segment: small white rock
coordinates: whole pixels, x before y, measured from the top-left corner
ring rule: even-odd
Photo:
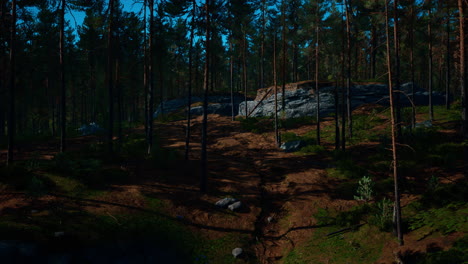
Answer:
[[[236,248],[232,250],[232,255],[236,258],[242,254],[243,252],[242,248]]]
[[[232,211],[234,211],[240,208],[241,206],[242,205],[240,201],[238,201],[228,206],[228,209]]]

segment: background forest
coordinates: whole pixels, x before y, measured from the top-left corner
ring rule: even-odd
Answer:
[[[27,262],[39,256],[50,262],[57,258],[95,263],[97,255],[110,262],[122,258],[131,263],[161,259],[169,263],[466,263],[467,253],[468,93],[466,47],[468,2],[464,0],[257,0],[0,0],[0,214],[0,253]],[[266,96],[275,89],[275,116],[249,117],[246,103],[245,116],[233,110],[232,116],[208,115],[208,95],[230,96],[250,100]],[[286,87],[312,84],[311,93],[316,101],[315,116],[285,118]],[[353,86],[382,85],[388,89],[388,103],[352,106]],[[335,113],[320,115],[321,88],[333,87]],[[414,99],[415,90],[426,90],[427,104],[402,105],[400,98]],[[188,101],[176,111],[166,113],[165,104],[177,98]],[[432,94],[443,94],[444,104],[434,105]],[[190,108],[203,106],[202,117],[192,116]],[[285,145],[298,144],[298,149],[283,151]],[[193,96],[205,99],[192,103]]]

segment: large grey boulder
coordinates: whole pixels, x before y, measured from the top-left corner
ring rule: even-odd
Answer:
[[[278,93],[278,113],[281,117],[292,118],[307,116],[315,116],[317,109],[317,97],[312,87],[305,87],[294,90],[285,90],[285,109],[282,109],[282,93]],[[351,100],[351,107],[354,109],[364,104],[374,103],[388,106],[389,102],[388,86],[384,84],[370,84],[368,85],[353,85],[350,90]],[[244,101],[239,104],[239,115],[244,116],[246,112],[245,108],[247,104],[247,114],[252,117],[260,117],[265,116],[269,117],[274,116],[275,107],[274,94],[270,93],[263,101],[259,100],[264,97],[257,96],[257,101]],[[335,87],[330,86],[320,88],[320,114],[323,116],[334,112],[335,104]],[[402,106],[412,106],[409,98],[411,95],[411,83],[405,83],[398,89],[402,92],[394,93],[400,97],[400,102]],[[414,100],[417,105],[427,105],[429,94],[419,87],[415,85],[415,96]],[[437,92],[433,92],[432,96],[434,105],[443,104],[445,99],[444,94]],[[341,95],[344,88],[338,86],[337,90],[339,95],[339,103],[342,100]]]

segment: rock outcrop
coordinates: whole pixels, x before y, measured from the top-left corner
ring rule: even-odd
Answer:
[[[285,110],[282,109],[282,93],[278,93],[278,110],[281,116],[287,118],[293,118],[305,116],[315,116],[317,108],[317,99],[314,92],[315,86],[313,82],[302,82],[295,86],[289,84],[289,88],[285,92]],[[388,86],[384,84],[367,84],[363,85],[357,84],[351,88],[351,105],[353,109],[363,104],[374,103],[384,105],[389,105]],[[252,117],[270,116],[274,116],[274,94],[271,92],[272,88],[267,88],[271,90],[261,89],[259,93],[254,101],[247,101],[247,114]],[[331,86],[322,87],[320,88],[320,114],[323,116],[333,112],[335,107],[335,87]],[[401,86],[400,92],[394,93],[400,96],[400,102],[402,106],[411,106],[409,98],[411,94],[411,83],[406,83]],[[415,87],[415,96],[414,101],[416,105],[428,105],[429,93],[418,87]],[[433,92],[433,105],[443,104],[445,100],[444,94],[439,92]],[[245,115],[246,111],[246,101],[240,103],[239,108],[239,115]],[[338,87],[339,95],[343,88]],[[338,101],[341,102],[341,94]]]

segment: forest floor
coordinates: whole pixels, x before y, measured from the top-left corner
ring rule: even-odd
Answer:
[[[0,186],[0,239],[13,239],[37,240],[57,245],[65,241],[89,241],[120,237],[107,229],[122,230],[123,236],[131,237],[153,232],[149,226],[157,224],[169,234],[164,234],[164,239],[172,240],[171,236],[184,240],[183,243],[202,243],[197,246],[189,246],[197,252],[191,262],[199,263],[395,263],[397,257],[414,262],[426,254],[450,249],[455,242],[466,235],[466,224],[458,222],[466,218],[466,204],[455,209],[465,211],[452,224],[458,227],[447,232],[441,228],[410,228],[410,220],[405,221],[404,245],[400,246],[390,231],[380,231],[373,216],[381,197],[392,197],[392,185],[389,164],[385,159],[390,153],[381,142],[373,140],[358,140],[351,142],[346,155],[338,157],[332,150],[334,146],[330,131],[334,130],[333,119],[327,116],[322,123],[324,136],[322,148],[313,148],[308,151],[287,153],[276,147],[270,120],[256,119],[254,124],[216,115],[210,115],[208,129],[208,184],[206,193],[199,193],[200,164],[201,116],[193,120],[189,162],[183,159],[186,121],[158,122],[155,126],[158,147],[150,159],[142,157],[140,148],[144,148],[143,128],[128,130],[122,148],[125,155],[98,159],[94,154],[103,144],[94,136],[71,138],[68,143],[73,156],[57,158],[56,141],[20,145],[22,166],[33,172],[36,182],[11,179]],[[410,205],[422,198],[431,175],[438,175],[437,184],[448,185],[463,179],[460,161],[449,165],[426,166],[403,173],[407,179],[404,184],[412,186],[403,191],[401,201],[403,212],[420,219]],[[359,180],[363,172],[375,179],[376,197],[368,204],[354,199]],[[306,138],[315,133],[315,123],[299,122],[282,131],[285,136]],[[373,107],[362,107],[354,112],[359,115],[378,119],[379,123],[370,129],[385,133],[389,116],[373,111]],[[457,141],[457,128],[454,122],[441,118],[433,124],[444,128],[437,131],[449,142]],[[216,207],[215,202],[224,197],[234,197],[242,202],[241,210],[233,212]],[[240,258],[234,260],[230,251],[239,246],[245,251]],[[373,120],[365,119],[366,124],[357,123],[356,128],[369,125]],[[198,238],[182,234],[187,229]],[[59,231],[67,234],[62,238],[55,236]],[[17,176],[18,172],[8,172],[4,175]],[[424,121],[424,115],[418,115],[418,121]],[[0,155],[4,161],[5,150],[1,150]],[[155,236],[165,231],[156,229]],[[355,136],[366,134],[364,129]],[[71,173],[73,177],[61,177]],[[378,155],[385,157],[376,161]],[[98,179],[98,175],[108,175]]]

